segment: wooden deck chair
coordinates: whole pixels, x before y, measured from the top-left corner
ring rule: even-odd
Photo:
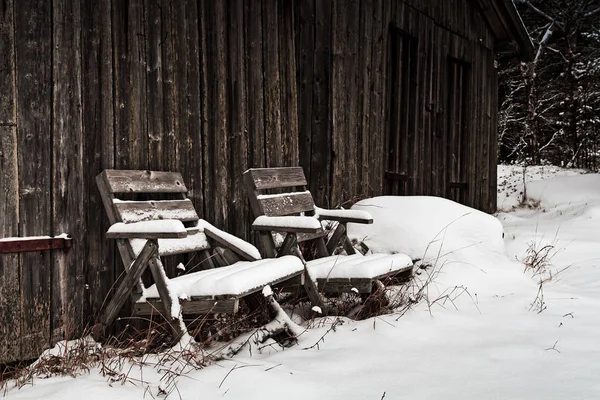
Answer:
[[[369,224],[373,222],[372,218],[366,211],[350,210],[327,210],[316,207],[311,194],[306,188],[307,183],[302,167],[288,167],[284,168],[267,168],[249,169],[244,173],[243,180],[255,219],[251,228],[258,231],[259,247],[264,257],[282,256],[290,253],[295,241],[300,242],[310,240],[316,241],[318,258],[306,263],[308,274],[316,282],[318,291],[325,293],[357,292],[361,294],[370,294],[374,288],[381,288],[381,280],[401,274],[410,274],[412,270],[412,259],[404,254],[373,254],[367,255],[357,254],[346,235],[346,224],[350,222],[354,223]],[[321,227],[320,220],[329,220],[338,221],[338,225],[326,244],[325,240],[327,234]],[[299,229],[310,224],[311,220],[319,226],[316,233],[306,233]],[[285,237],[280,246],[276,245],[273,234],[277,232],[285,233]],[[341,241],[347,255],[331,255]],[[273,189],[278,193],[268,193]]]
[[[134,312],[138,315],[163,314],[171,324],[174,334],[180,336],[185,334],[182,314],[234,313],[238,312],[239,300],[260,291],[266,286],[294,279],[302,283],[304,266],[301,260],[293,256],[283,257],[276,260],[262,260],[259,251],[252,245],[234,236],[220,230],[199,218],[190,199],[186,198],[187,190],[180,173],[131,170],[104,170],[96,179],[105,209],[112,225],[107,234],[107,238],[115,239],[126,271],[125,277],[101,315],[100,321],[95,328],[95,336],[102,337],[107,326],[111,324],[128,298],[133,294]],[[212,260],[217,260],[219,265],[233,264],[187,274],[176,278],[167,277],[160,256],[181,254],[201,251],[210,268]],[[140,278],[148,265],[155,283],[147,289],[143,287]],[[141,196],[144,200],[130,200]]]

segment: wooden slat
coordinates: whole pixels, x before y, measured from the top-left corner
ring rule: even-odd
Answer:
[[[125,2],[117,0],[112,0],[112,35],[114,54],[113,60],[114,106],[115,167],[119,169],[148,169],[149,143],[147,113],[147,97],[146,93],[148,60],[146,56],[147,36],[146,28],[147,8],[145,0],[132,0]]]
[[[54,0],[52,16],[53,33],[52,37],[53,85],[52,119],[53,123],[52,214],[53,235],[67,233],[76,239],[85,237],[87,230],[82,216],[89,212],[84,194],[84,167],[82,125],[81,51],[81,3],[77,0]],[[76,245],[68,252],[54,252],[52,267],[52,342],[80,336],[84,328],[83,300],[85,291],[86,261],[85,246]]]
[[[341,279],[317,279],[317,283],[319,291],[326,293],[348,293],[353,292],[353,288],[357,289],[359,293],[371,293],[372,289],[373,279]]]
[[[19,236],[34,236],[47,235],[52,228],[51,198],[52,166],[52,79],[52,26],[51,22],[52,2],[36,2],[14,7],[16,70],[17,99],[18,177],[20,183],[19,194]],[[21,254],[21,317],[22,359],[36,358],[44,348],[50,346],[51,269],[52,261],[50,252]]]
[[[146,85],[144,89],[146,98],[146,125],[148,140],[148,161],[147,168],[153,170],[162,170],[166,168],[164,160],[167,156],[166,152],[168,133],[172,127],[167,126],[167,118],[172,122],[172,111],[168,106],[170,100],[169,81],[173,81],[173,76],[169,72],[169,58],[164,54],[172,50],[171,42],[172,38],[169,25],[170,9],[169,2],[161,0],[147,1],[141,9],[142,13],[142,31],[138,33],[139,39],[144,45],[141,50],[145,53],[145,72]]]
[[[315,34],[313,71],[314,75],[314,84],[312,105],[311,138],[312,142],[311,151],[310,189],[317,203],[323,207],[331,207],[331,158],[332,151],[331,110],[331,95],[332,81],[331,77],[332,59],[331,55],[332,37],[332,1],[315,1],[315,13],[314,30]]]
[[[91,2],[83,2],[81,10],[82,17],[82,49],[82,135],[85,139],[83,143],[85,165],[83,182],[84,188],[83,196],[87,201],[87,211],[83,217],[86,226],[85,245],[87,270],[86,272],[87,296],[84,296],[84,315],[88,316],[90,325],[94,322],[114,281],[115,253],[115,242],[104,239],[104,234],[109,226],[103,207],[102,200],[95,181],[95,176],[101,171],[107,168],[114,168],[115,142],[114,144],[113,62],[111,0],[98,0]]]
[[[251,229],[259,231],[280,232],[287,232],[302,233],[317,234],[323,231],[319,228],[299,227],[282,226],[262,225],[254,223]]]
[[[229,222],[228,215],[230,171],[229,164],[230,160],[229,119],[227,97],[227,54],[226,50],[227,36],[226,21],[227,17],[226,2],[222,1],[216,2],[208,0],[203,2],[200,14],[202,32],[201,36],[206,50],[202,60],[203,76],[206,80],[203,95],[204,106],[203,113],[203,144],[202,148],[204,160],[204,191],[205,211],[203,217],[218,226],[226,226]]]
[[[284,188],[300,186],[305,186],[307,183],[302,167],[284,167],[280,168],[272,168],[250,169],[244,173],[249,175],[253,184],[254,189],[259,190],[278,188]]]
[[[285,165],[284,160],[284,145],[282,127],[281,80],[280,56],[283,52],[281,47],[285,40],[280,33],[280,0],[261,0],[262,10],[263,55],[264,112],[265,116],[264,130],[265,134],[265,167],[277,167]]]
[[[305,171],[309,181],[311,181],[311,159],[312,135],[311,131],[312,123],[312,113],[313,93],[314,71],[313,66],[315,54],[315,1],[297,3],[296,21],[298,32],[296,43],[296,54],[298,74],[298,98],[299,130],[298,134],[299,150],[299,161],[300,165]]]
[[[358,179],[357,191],[358,197],[365,197],[369,196],[372,189],[370,180],[372,164],[369,158],[370,124],[371,119],[370,104],[370,88],[372,85],[372,65],[373,21],[373,12],[377,2],[374,0],[360,1],[360,33],[358,37],[359,44],[358,55],[359,63],[358,72],[358,84],[359,90],[358,103],[357,168]]]
[[[178,239],[187,237],[187,232],[106,232],[106,239]]]
[[[248,165],[251,167],[265,167],[265,134],[264,130],[265,122],[263,92],[264,85],[263,76],[263,59],[262,55],[263,47],[262,2],[256,1],[247,1],[245,4],[245,24],[246,52],[247,56],[246,67],[246,78],[248,94],[252,100],[247,102],[247,106],[249,149]]]
[[[182,200],[146,201],[135,201],[117,202],[113,205],[120,216],[120,220],[124,222],[129,223],[152,220],[169,219],[175,219],[184,222],[198,221],[199,217],[190,199]]]
[[[228,73],[230,77],[228,81],[228,98],[230,119],[231,123],[229,127],[230,157],[229,199],[242,199],[244,196],[243,173],[248,167],[249,140],[247,135],[248,125],[248,111],[246,69],[244,27],[244,1],[230,0],[228,8]],[[243,237],[249,232],[248,205],[246,201],[234,201],[229,203],[229,210],[227,220],[227,231],[236,236]]]
[[[105,177],[110,193],[183,193],[187,192],[182,176],[179,172],[150,171],[146,170],[106,170],[102,172]]]
[[[275,216],[296,215],[302,212],[314,212],[314,202],[310,193],[308,192],[295,192],[272,196],[259,195],[258,200],[265,215],[270,216]]]
[[[15,62],[14,33],[15,26],[13,16],[14,9],[13,0],[0,4],[0,55],[0,72],[0,120],[0,167],[0,232],[0,237],[11,237],[18,236],[19,206],[19,187],[18,174],[16,112]],[[21,295],[19,285],[20,268],[18,254],[0,255],[0,365],[21,359],[21,327],[20,323],[21,315]]]
[[[271,164],[271,166],[290,166],[299,164],[298,151],[298,142],[299,138],[298,125],[298,105],[296,56],[295,49],[297,29],[294,25],[294,1],[286,0],[278,0],[279,49],[279,53],[281,110],[281,127],[283,158],[282,163],[277,165]],[[267,41],[271,42],[272,38]]]
[[[181,305],[183,314],[196,315],[215,313],[221,313],[236,314],[239,308],[239,299],[232,299],[208,300],[183,301]],[[137,315],[166,315],[163,304],[159,301],[151,301],[144,303],[134,303],[134,313]]]

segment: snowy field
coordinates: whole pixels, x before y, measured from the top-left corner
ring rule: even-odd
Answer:
[[[332,330],[331,320],[309,321],[310,328],[300,336],[298,345],[283,351],[275,346],[245,348],[238,355],[201,370],[187,371],[170,382],[168,370],[177,370],[177,363],[161,363],[162,368],[153,367],[154,358],[143,359],[145,366],[123,365],[129,381],[109,383],[97,367],[78,377],[37,378],[20,390],[10,388],[4,394],[11,399],[115,399],[164,398],[158,386],[166,388],[171,399],[412,399],[600,399],[600,181],[600,176],[550,167],[529,167],[525,174],[527,199],[523,200],[523,168],[499,166],[499,207],[504,211],[493,217],[443,199],[420,197],[383,197],[361,201],[354,208],[370,211],[376,222],[372,225],[350,227],[351,236],[364,240],[373,251],[399,252],[423,259],[417,280],[408,297],[419,298],[419,288],[429,283],[422,292],[422,301],[400,317],[399,313],[358,322],[341,319]],[[528,253],[538,271],[526,270],[523,263]]]

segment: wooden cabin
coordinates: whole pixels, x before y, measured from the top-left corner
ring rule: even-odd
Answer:
[[[495,56],[502,52],[526,59],[532,57],[532,45],[511,0],[46,0],[30,1],[2,0],[0,8],[0,238],[68,234],[73,238],[72,249],[0,254],[0,364],[33,358],[55,341],[78,335],[97,314],[123,266],[104,234],[109,224],[93,177],[106,168],[181,170],[197,212],[211,223],[248,238],[249,214],[241,176],[248,167],[303,165],[317,203],[322,206],[347,205],[362,197],[387,194],[444,196],[491,213],[496,208],[497,101]]]

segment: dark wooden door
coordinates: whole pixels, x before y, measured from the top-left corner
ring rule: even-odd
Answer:
[[[446,116],[445,143],[447,144],[445,161],[446,187],[445,197],[464,204],[468,196],[468,178],[467,174],[469,159],[468,145],[469,141],[468,101],[470,64],[448,56],[447,60],[446,93]]]
[[[414,166],[415,132],[417,85],[417,60],[418,54],[416,38],[396,28],[391,28],[390,33],[389,84],[390,94],[389,123],[386,142],[384,187],[385,195],[401,195],[410,194],[410,180],[413,176]]]

